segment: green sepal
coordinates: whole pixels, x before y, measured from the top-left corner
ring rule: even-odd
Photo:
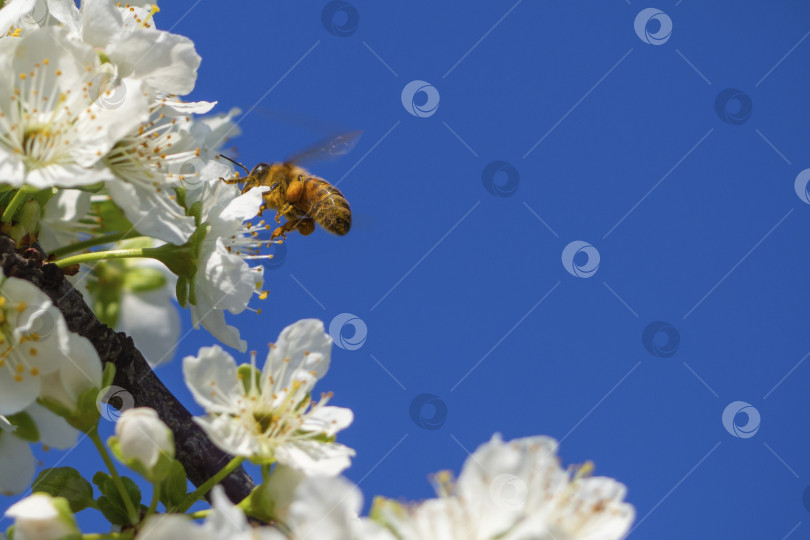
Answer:
[[[175,202],[182,207],[187,210],[186,188],[182,187],[176,187],[175,190],[176,197],[175,198]]]
[[[275,513],[275,504],[267,495],[263,483],[253,488],[250,494],[241,501],[237,506],[247,515],[262,521],[269,522],[276,520]]]
[[[67,500],[71,513],[76,513],[88,507],[96,507],[96,503],[93,497],[93,489],[91,485],[77,470],[70,467],[47,468],[39,473],[32,485],[32,492],[45,492],[54,497],[61,497]]]
[[[187,494],[187,486],[188,480],[183,466],[178,460],[174,459],[171,463],[168,474],[165,479],[161,482],[160,500],[167,509],[178,508],[184,501]]]
[[[24,228],[25,232],[32,234],[39,230],[39,221],[42,215],[42,210],[39,203],[35,200],[29,199],[21,206],[15,217],[17,222]]]
[[[187,280],[183,277],[178,277],[175,291],[177,300],[179,305],[183,308],[187,307],[188,298],[189,284]]]
[[[251,395],[251,385],[255,383],[258,394],[261,393],[261,372],[256,367],[249,364],[241,364],[237,369],[237,378],[241,381],[245,395]]]
[[[93,482],[99,489],[102,495],[97,500],[97,507],[102,513],[112,524],[121,526],[129,524],[129,517],[124,503],[111,476],[103,472],[99,471],[93,476]],[[141,493],[134,481],[122,475],[121,479],[125,490],[136,508],[140,507]]]
[[[100,417],[100,413],[97,401],[100,388],[88,388],[80,393],[77,402],[77,410],[73,417],[72,421],[69,420],[70,425],[83,432],[88,433],[96,428]]]
[[[36,424],[29,414],[23,411],[7,417],[8,421],[17,428],[13,433],[17,437],[28,442],[35,442],[39,441],[40,437],[38,428]]]
[[[181,246],[177,246],[172,244],[167,244],[154,248],[147,248],[143,250],[143,256],[156,259],[163,263],[169,270],[179,277],[184,277],[192,280],[197,271],[199,248],[194,245],[194,240],[197,235],[196,231],[187,243]]]

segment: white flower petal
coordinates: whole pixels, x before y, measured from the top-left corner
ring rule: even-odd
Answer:
[[[203,525],[203,529],[209,533],[213,538],[231,538],[243,532],[249,531],[250,527],[244,513],[237,507],[232,504],[225,494],[224,489],[220,486],[215,486],[212,491],[211,496],[213,510]]]
[[[50,15],[68,28],[71,34],[78,38],[81,32],[81,14],[74,0],[47,0],[47,5]]]
[[[69,346],[59,359],[60,365],[59,370],[43,377],[43,383],[39,397],[54,400],[71,410],[76,410],[79,395],[84,391],[91,388],[100,388],[102,380],[102,368],[100,359],[90,340],[69,331]]]
[[[322,432],[328,436],[334,436],[337,432],[346,428],[353,422],[354,416],[353,411],[347,408],[332,406],[326,406],[316,409],[312,414],[308,415],[302,425],[302,429],[306,431]]]
[[[317,441],[304,440],[281,446],[276,453],[278,462],[302,471],[308,476],[336,476],[351,465],[350,458],[356,454],[353,449],[337,443],[325,443]]]
[[[0,461],[0,494],[9,495],[19,493],[26,489],[32,482],[35,470],[34,457],[28,443],[11,434],[0,433],[0,456],[4,456]]]
[[[135,294],[124,293],[121,302],[121,312],[115,329],[123,332],[132,337],[136,347],[144,356],[153,368],[172,360],[176,352],[178,338],[180,331],[180,318],[177,310],[171,302],[171,297],[167,290],[163,289]]]
[[[221,412],[228,413],[237,411],[242,401],[242,389],[237,376],[237,367],[233,358],[220,347],[216,346],[201,348],[197,357],[188,356],[183,359],[183,376],[195,400],[209,412]]]
[[[53,413],[44,407],[34,402],[25,410],[36,423],[40,437],[40,442],[44,445],[55,448],[62,449],[72,448],[77,442],[79,432],[68,424],[65,419]]]
[[[289,517],[286,522],[293,532],[296,538],[316,538],[320,540],[350,540],[355,537],[352,532],[358,522],[357,516],[362,507],[362,494],[356,486],[344,478],[336,477],[317,477],[303,479],[295,491],[295,499],[289,509]]]
[[[180,246],[186,242],[196,229],[194,218],[186,215],[185,211],[173,198],[173,190],[165,189],[156,190],[153,185],[145,186],[135,182],[127,182],[117,179],[105,183],[110,195],[118,207],[122,209],[127,218],[140,233]]]
[[[256,455],[258,450],[258,445],[256,439],[252,437],[250,432],[233,420],[222,415],[214,417],[194,417],[193,420],[203,429],[210,440],[222,450],[234,455],[249,457]]]
[[[198,295],[198,301],[197,305],[190,305],[193,326],[197,329],[201,325],[214,337],[220,342],[241,352],[247,351],[247,342],[241,338],[238,328],[227,324],[225,320],[224,312],[218,309],[211,303],[205,301],[203,295]]]
[[[102,48],[106,46],[111,40],[120,30],[123,25],[123,21],[120,12],[115,7],[114,3],[109,0],[82,0],[81,10],[82,20],[82,37],[84,41],[96,47]]]
[[[17,381],[10,376],[0,376],[0,414],[9,415],[19,412],[32,404],[35,400],[40,391],[41,377],[26,377],[21,381]]]
[[[144,80],[157,91],[181,95],[187,94],[193,90],[201,58],[195,51],[193,42],[188,38],[166,32],[143,29],[134,31],[117,39],[107,47],[107,52],[112,62],[118,66],[120,75]]]
[[[143,524],[137,537],[146,540],[173,540],[186,539],[215,540],[215,537],[201,534],[200,527],[185,515],[177,514],[162,514],[150,516]]]
[[[0,11],[0,36],[4,36],[15,23],[26,14],[33,10],[35,2],[35,0],[9,0]]]
[[[289,379],[297,368],[309,372],[314,370],[316,379],[324,376],[328,369],[331,355],[332,340],[330,336],[325,333],[323,322],[316,319],[304,319],[285,328],[274,345],[270,350],[264,368],[264,374],[279,371],[287,358],[291,359],[287,373]],[[285,386],[288,381],[284,381]]]

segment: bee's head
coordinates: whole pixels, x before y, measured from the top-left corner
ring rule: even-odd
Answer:
[[[259,163],[249,172],[249,177],[253,178],[260,184],[264,183],[268,176],[270,172],[271,165],[267,163]]]

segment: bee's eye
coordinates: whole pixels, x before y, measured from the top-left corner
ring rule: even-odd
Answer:
[[[303,176],[301,175],[299,175],[298,180],[299,182],[303,182]]]
[[[267,163],[259,163],[250,171],[250,176],[258,179],[262,179],[268,175],[270,167]]]

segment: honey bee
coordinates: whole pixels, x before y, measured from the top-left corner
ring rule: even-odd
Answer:
[[[259,163],[250,171],[243,165],[224,155],[219,155],[241,167],[247,173],[247,177],[222,180],[230,184],[243,183],[242,194],[257,186],[267,186],[271,189],[262,194],[264,201],[260,209],[259,216],[266,210],[276,210],[275,221],[281,225],[273,232],[271,239],[286,237],[286,233],[297,230],[305,237],[314,231],[316,223],[329,232],[341,236],[347,234],[351,226],[351,212],[349,204],[341,192],[334,186],[324,179],[314,175],[296,164],[299,161],[338,156],[348,153],[356,144],[361,132],[352,132],[329,138],[283,162],[273,163]],[[285,224],[281,224],[281,215],[286,218]]]

